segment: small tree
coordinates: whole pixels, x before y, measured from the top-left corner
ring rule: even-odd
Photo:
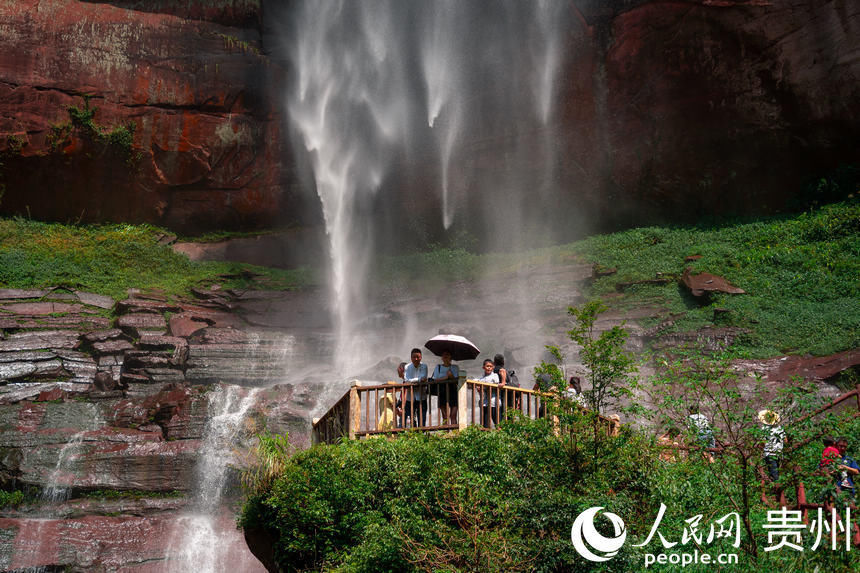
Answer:
[[[784,388],[770,392],[756,373],[752,381],[744,380],[746,374],[733,365],[728,356],[708,355],[699,349],[679,348],[674,350],[676,357],[665,357],[656,361],[657,372],[652,379],[652,402],[662,416],[662,423],[670,427],[688,428],[690,442],[704,448],[695,426],[690,423],[689,412],[694,411],[704,414],[713,426],[712,430],[716,437],[716,461],[709,456],[698,457],[706,471],[711,472],[724,487],[723,493],[740,516],[746,533],[744,548],[750,556],[758,557],[758,546],[750,512],[756,503],[757,482],[766,483],[763,462],[763,448],[770,434],[758,419],[758,411],[765,408],[780,412],[780,424],[796,443],[819,435],[823,429],[822,422],[804,415],[814,410],[820,401],[807,386],[796,380]],[[778,489],[800,477],[795,470],[797,460],[788,448],[783,452]]]
[[[562,366],[564,358],[559,348],[553,345],[545,346],[554,358],[554,362],[544,361],[534,369],[537,380],[543,378],[550,387],[541,387],[545,391],[549,391],[556,397],[549,400],[551,412],[558,417],[560,422],[571,429],[572,443],[576,450],[576,426],[584,420],[591,425],[593,433],[593,455],[596,459],[600,454],[600,444],[602,437],[600,415],[605,414],[608,407],[618,404],[620,398],[630,396],[635,380],[631,376],[636,370],[632,356],[623,350],[628,333],[619,325],[595,335],[596,318],[608,309],[599,299],[586,304],[582,308],[568,307],[568,314],[575,318],[575,326],[566,334],[581,347],[580,358],[588,373],[586,377],[591,382],[591,389],[582,393],[588,408],[584,419],[580,407],[567,397],[564,392],[567,386],[566,375]]]
[[[591,384],[591,390],[583,392],[592,410],[598,414],[604,414],[607,407],[611,405],[617,405],[619,398],[631,396],[631,387],[635,382],[631,375],[637,371],[632,356],[623,349],[629,333],[620,326],[615,326],[595,336],[595,324],[599,315],[609,309],[600,299],[585,304],[582,308],[568,307],[568,314],[575,318],[575,327],[568,331],[569,337],[581,347],[580,356],[582,363],[588,370],[587,377]]]

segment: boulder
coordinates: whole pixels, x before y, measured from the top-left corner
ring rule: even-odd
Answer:
[[[104,355],[102,354],[112,355],[120,353],[134,348],[134,345],[126,340],[118,339],[113,340],[109,340],[102,342],[96,342],[92,345],[94,350],[97,355]]]
[[[690,268],[685,269],[681,278],[681,282],[687,287],[694,296],[701,297],[706,293],[717,292],[732,294],[745,294],[744,290],[730,284],[722,277],[703,272],[695,275],[692,274]]]
[[[101,371],[96,373],[93,380],[93,389],[99,392],[110,392],[116,390],[119,385],[112,375],[108,372]]]
[[[215,323],[210,320],[190,314],[183,314],[172,315],[169,320],[169,332],[174,336],[188,338],[196,332]]]
[[[159,314],[145,313],[137,313],[133,314],[128,314],[121,316],[117,319],[117,326],[126,333],[135,338],[140,338],[141,334],[148,331],[164,331],[166,328],[166,322],[163,316]]]

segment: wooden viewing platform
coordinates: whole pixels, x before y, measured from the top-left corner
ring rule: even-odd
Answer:
[[[320,418],[313,420],[312,443],[334,443],[341,439],[356,439],[376,435],[392,435],[412,429],[427,432],[460,430],[470,425],[496,426],[497,422],[508,419],[515,411],[528,418],[535,419],[546,416],[546,403],[553,395],[544,392],[469,380],[461,376],[458,381],[442,381],[419,384],[406,383],[364,384],[355,380],[350,389]],[[413,426],[406,408],[401,407],[398,415],[396,408],[398,402],[410,405],[416,393],[427,401],[416,404],[418,423],[424,416],[426,424]],[[457,414],[449,419],[444,418],[438,403],[455,401]],[[616,420],[598,416],[608,433],[612,433],[619,424]],[[484,406],[487,396],[494,405]]]

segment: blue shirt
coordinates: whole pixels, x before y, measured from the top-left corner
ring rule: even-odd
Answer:
[[[409,383],[416,383],[428,377],[428,369],[426,364],[422,363],[416,368],[411,361],[406,367],[404,373],[404,382]],[[416,387],[412,396],[413,401],[418,401],[423,400],[424,397],[420,387]]]
[[[853,474],[841,469],[841,475],[838,479],[838,485],[843,489],[849,489],[853,491],[855,486],[854,487]],[[858,466],[857,462],[847,455],[841,458],[839,463],[850,468],[860,471],[860,466]]]
[[[433,372],[433,379],[439,381],[445,380],[449,371],[453,374],[455,381],[459,376],[459,369],[457,365],[452,364],[451,366],[447,367],[439,363],[435,368]]]

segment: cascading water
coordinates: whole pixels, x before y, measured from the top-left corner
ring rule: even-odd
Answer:
[[[47,478],[40,497],[44,505],[41,511],[44,516],[40,519],[27,520],[25,524],[30,531],[26,537],[31,542],[22,545],[16,557],[23,564],[38,564],[50,555],[56,541],[46,530],[46,525],[58,516],[57,505],[68,500],[72,492],[72,482],[75,475],[73,464],[82,453],[84,441],[87,434],[100,428],[104,422],[97,407],[91,404],[85,404],[86,412],[78,418],[86,422],[86,428],[75,433],[59,450],[56,463],[52,472]],[[48,567],[40,565],[33,565],[25,569],[32,573],[44,573]]]
[[[248,412],[255,402],[260,388],[245,390],[233,385],[222,385],[210,394],[209,412],[196,467],[195,487],[189,512],[177,521],[165,571],[178,572],[213,573],[223,571],[249,571],[251,567],[260,565],[247,552],[244,542],[233,524],[233,513],[222,511],[222,497],[228,478],[228,466],[234,459],[235,442]],[[237,563],[237,555],[230,552],[238,544],[243,556],[249,559],[248,563]]]
[[[357,365],[349,359],[367,354],[356,326],[368,311],[367,280],[376,246],[373,239],[392,236],[384,227],[396,227],[395,237],[420,236],[428,225],[411,217],[409,204],[438,202],[441,221],[432,224],[446,231],[457,225],[481,235],[485,244],[510,246],[510,233],[503,234],[499,220],[518,220],[522,229],[540,226],[542,216],[531,193],[549,193],[556,153],[545,130],[552,121],[554,86],[563,55],[563,33],[568,6],[560,0],[445,0],[417,2],[398,0],[307,0],[293,5],[286,54],[294,72],[286,103],[299,143],[307,152],[330,243],[333,312],[337,328],[335,361],[341,373]],[[501,169],[475,169],[485,141],[502,142],[504,160]],[[468,150],[471,164],[459,159]]]
[[[76,433],[60,450],[57,463],[42,492],[41,498],[45,501],[53,503],[59,502],[67,500],[71,492],[71,488],[66,485],[60,483],[62,479],[64,472],[68,471],[68,465],[72,458],[79,451],[86,431]]]

